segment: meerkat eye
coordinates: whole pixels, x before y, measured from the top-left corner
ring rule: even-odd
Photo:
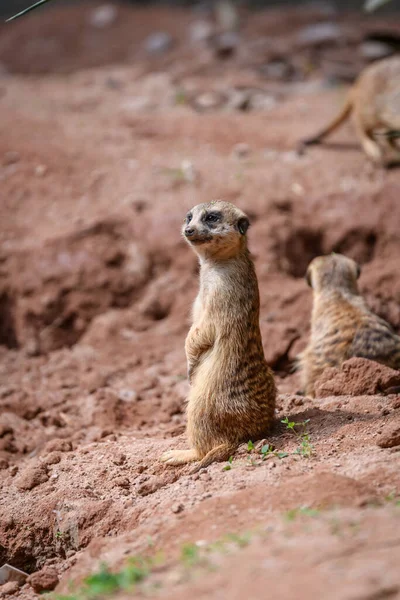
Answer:
[[[191,222],[190,221],[192,220],[192,213],[188,213],[186,217],[186,222],[187,224]]]
[[[206,217],[206,222],[211,223],[215,223],[221,220],[221,214],[219,213],[208,213]]]

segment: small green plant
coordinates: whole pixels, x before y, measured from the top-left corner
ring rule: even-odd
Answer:
[[[301,506],[303,507],[298,507],[287,511],[284,516],[286,520],[291,521],[295,520],[298,516],[303,515],[304,515],[308,517],[315,517],[319,515],[319,511],[310,507],[306,506]]]
[[[232,455],[228,460],[228,463],[223,467],[223,471],[227,471],[232,469],[233,457]]]
[[[70,595],[54,596],[55,600],[93,600],[112,595],[120,591],[133,589],[137,584],[142,582],[150,573],[152,564],[150,560],[140,557],[133,557],[128,561],[127,566],[115,573],[111,572],[105,563],[97,573],[92,574],[85,579],[81,588]]]
[[[273,449],[273,448],[270,444],[266,444],[264,445],[263,445],[260,451],[262,458],[262,460],[266,460],[268,458],[272,457],[276,457],[282,459],[287,457],[288,453],[284,452],[280,452]]]
[[[254,443],[250,440],[249,439],[247,446],[247,450],[249,453],[253,451],[254,449]]]
[[[59,530],[58,529],[55,535],[56,539],[62,539],[64,537],[64,533]]]
[[[388,494],[385,498],[385,500],[389,503],[393,504],[395,506],[400,506],[400,497],[399,493],[395,490],[394,490]]]
[[[187,100],[187,97],[185,92],[183,89],[179,89],[176,91],[175,98],[175,104],[178,105],[182,105],[186,104]]]
[[[304,430],[309,422],[311,419],[307,419],[301,422],[289,421],[288,417],[286,417],[280,421],[286,425],[287,429],[291,431],[298,439],[300,442],[300,446],[295,450],[295,454],[299,454],[305,458],[309,458],[314,454],[314,449],[311,443],[310,438],[310,434]],[[295,429],[299,427],[303,427],[303,431],[300,433]]]
[[[246,546],[250,543],[251,539],[251,533],[247,532],[246,532],[242,534],[237,534],[233,533],[227,534],[224,538],[226,542],[231,542],[235,544],[239,547],[242,548]]]
[[[181,550],[181,559],[183,563],[187,566],[192,566],[198,563],[200,558],[200,547],[193,543],[189,543],[184,545]]]

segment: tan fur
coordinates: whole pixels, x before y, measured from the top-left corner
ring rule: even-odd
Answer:
[[[299,356],[299,367],[302,373],[302,383],[306,395],[315,397],[315,384],[326,367],[339,367],[343,362],[351,357],[362,357],[376,361],[396,369],[400,369],[400,337],[395,334],[388,323],[370,311],[358,290],[357,281],[360,271],[358,265],[352,260],[339,254],[315,258],[310,264],[307,271],[307,279],[313,289],[314,298],[311,322],[311,334],[309,343],[304,352]]]
[[[212,462],[227,460],[241,442],[258,439],[266,434],[274,417],[276,390],[273,375],[265,361],[259,325],[259,292],[255,270],[247,247],[246,232],[249,224],[246,215],[232,204],[220,201],[198,205],[191,210],[183,227],[183,234],[200,259],[200,289],[193,307],[193,323],[188,334],[185,345],[188,365],[188,375],[191,386],[187,408],[187,433],[192,450],[172,450],[162,455],[161,460],[170,465],[177,465],[200,460],[193,472],[207,466]],[[214,215],[219,215],[219,221],[214,223],[207,222]]]
[[[368,157],[375,162],[384,165],[400,162],[400,147],[399,143],[400,131],[400,56],[395,56],[376,62],[364,69],[348,94],[344,107],[338,116],[327,126],[316,135],[304,140],[301,144],[306,145],[318,143],[338,127],[352,113],[357,135],[364,150]]]

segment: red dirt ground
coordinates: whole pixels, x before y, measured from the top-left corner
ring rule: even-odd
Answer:
[[[292,370],[295,356],[307,343],[312,295],[303,278],[309,260],[319,254],[337,250],[362,263],[361,288],[371,307],[400,331],[399,222],[400,171],[374,168],[358,148],[350,123],[330,143],[298,156],[294,150],[298,139],[313,133],[340,107],[345,90],[333,83],[351,79],[366,62],[362,52],[362,37],[374,29],[400,31],[395,20],[326,14],[324,8],[274,10],[248,15],[237,54],[222,61],[206,44],[190,41],[189,32],[194,22],[208,17],[188,10],[118,8],[115,22],[99,31],[89,24],[94,6],[78,7],[44,10],[0,30],[0,183],[0,565],[7,562],[33,575],[23,587],[0,587],[0,594],[31,600],[46,586],[64,594],[105,562],[115,571],[132,555],[164,553],[165,559],[137,592],[171,598],[215,598],[272,597],[364,600],[400,598],[400,396],[383,392],[382,379],[394,381],[372,364],[362,382],[366,364],[356,363],[326,377],[324,398],[313,401],[298,395],[299,378]],[[275,370],[279,391],[276,428],[267,441],[289,456],[261,461],[261,441],[250,453],[242,446],[228,471],[219,463],[191,477],[187,468],[166,468],[157,459],[166,448],[185,447],[184,404],[187,391],[184,340],[189,324],[189,311],[198,286],[196,258],[180,238],[180,226],[186,211],[196,203],[219,197],[237,204],[251,216],[250,246],[255,258],[261,293],[261,326],[267,360]],[[329,21],[341,26],[340,38],[314,46],[300,44],[298,34],[307,25]],[[169,31],[176,42],[170,51],[149,60],[142,42],[153,31]],[[295,452],[301,441],[279,421],[286,416],[305,425],[314,452],[309,458]],[[196,543],[200,556],[189,566],[182,553],[183,544]],[[209,546],[228,534],[252,531],[249,540],[235,537],[221,545]]]

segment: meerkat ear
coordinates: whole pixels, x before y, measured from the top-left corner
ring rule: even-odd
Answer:
[[[245,235],[248,229],[250,224],[248,219],[246,218],[248,217],[243,217],[238,220],[238,228],[239,232],[243,235]]]
[[[356,278],[357,280],[360,276],[361,272],[361,267],[357,262],[356,265]]]
[[[307,269],[305,277],[306,281],[308,285],[308,286],[312,288],[311,271],[310,265]]]

